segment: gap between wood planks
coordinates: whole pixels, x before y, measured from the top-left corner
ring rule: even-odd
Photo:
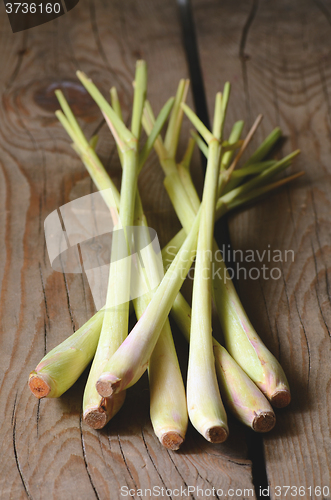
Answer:
[[[210,130],[210,123],[207,106],[207,101],[205,91],[198,50],[198,41],[195,29],[191,1],[189,0],[177,0],[178,5],[183,36],[183,42],[188,64],[195,108],[198,116],[206,126]],[[260,491],[268,487],[268,483],[265,459],[263,449],[263,439],[262,435],[256,434],[247,429],[246,438],[249,458],[252,463],[252,479],[257,499],[261,498]],[[243,28],[240,46],[239,56],[242,60],[243,67],[245,65],[244,54],[245,46],[249,30],[257,11],[258,5],[258,0],[252,0],[252,5],[246,22]],[[231,247],[230,236],[226,217],[222,217],[220,221],[215,225],[215,234],[218,244],[224,244]],[[201,154],[201,161],[202,167],[205,171],[206,165],[206,158]],[[226,262],[228,268],[231,268],[231,262]],[[262,497],[270,500],[270,496]],[[243,73],[245,77],[245,67]]]

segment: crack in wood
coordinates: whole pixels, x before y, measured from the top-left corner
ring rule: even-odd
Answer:
[[[316,206],[315,202],[315,198],[313,189],[311,189],[312,206],[314,214],[315,226],[315,232],[317,241],[320,251],[322,260],[324,267],[325,272],[326,290],[329,303],[331,304],[330,287],[328,275],[328,267],[324,257],[322,246],[320,239],[319,228],[319,223]],[[317,266],[315,266],[317,279],[318,283],[319,283],[318,277]]]
[[[319,297],[318,291],[316,285],[315,287],[315,291],[318,304],[320,313],[324,324],[330,338],[331,338],[331,332],[325,319],[322,309]]]
[[[206,126],[210,130],[210,124],[205,91],[199,55],[197,37],[196,37],[194,21],[191,4],[190,0],[177,0],[178,5],[183,36],[183,41],[189,69],[191,81],[194,102],[197,115]]]
[[[69,290],[67,280],[66,275],[63,271],[62,275],[63,274],[64,281],[66,294],[67,303],[68,311],[70,316],[73,332],[77,331],[76,330],[71,307],[70,300]]]
[[[304,335],[307,347],[308,357],[308,373],[307,388],[309,387],[309,383],[311,367],[311,356],[309,343],[308,338],[304,325],[299,309],[296,295],[294,292],[294,296],[296,307],[297,312],[299,319]]]
[[[17,391],[15,396],[12,415],[12,440],[15,462],[16,466],[25,492],[29,500],[33,500],[26,483],[21,466],[19,462],[16,443],[16,407],[18,391]]]
[[[80,433],[81,441],[82,451],[85,468],[86,471],[91,485],[97,500],[100,500],[98,493],[93,481],[89,468],[87,460],[85,445],[83,433],[82,428],[82,416],[80,413],[79,424]]]
[[[64,281],[66,294],[66,298],[67,306],[69,314],[71,321],[73,332],[77,331],[76,330],[74,322],[73,315],[70,302],[70,298],[69,289],[65,272],[64,271],[62,264],[62,259],[61,261],[62,273]],[[70,247],[67,234],[65,229],[65,225],[62,217],[61,210],[58,209],[57,211],[62,228],[65,239],[66,239],[67,247]]]
[[[331,339],[331,333],[323,313],[320,301],[319,294],[316,284],[314,288],[315,290],[316,298],[321,316],[324,324],[328,333],[328,334]],[[312,242],[311,244],[312,250],[315,268],[315,270],[317,282],[318,288],[319,286],[318,270],[317,263],[317,259]]]
[[[262,490],[267,489],[269,484],[264,453],[263,438],[261,434],[256,433],[248,428],[246,432],[247,433],[248,455],[252,463],[252,483],[255,489],[256,497],[261,499],[260,492]],[[262,497],[265,499],[270,500],[270,494]]]
[[[259,283],[262,296],[268,321],[270,332],[271,336],[273,332],[272,323],[271,325],[271,320],[267,304],[267,300],[266,299],[261,281],[261,279],[259,279]]]
[[[277,320],[275,320],[275,328],[277,340],[278,348],[278,359],[281,365],[281,352],[280,347],[281,343],[280,339],[279,330],[277,322]]]
[[[123,461],[129,474],[129,475],[132,480],[136,490],[138,490],[138,487],[134,479],[125,457],[125,455],[122,447],[120,437],[118,433],[117,435],[118,441],[121,454]],[[142,500],[142,497],[138,495],[138,499],[139,498]],[[110,441],[109,444],[110,446]],[[108,439],[109,441],[109,438]]]
[[[145,437],[143,428],[142,427],[141,432],[142,436],[144,445],[147,452],[148,457],[150,458],[151,462],[161,481],[166,490],[168,489],[163,479],[161,474],[158,469],[149,451]],[[172,496],[170,495],[168,495],[166,496],[172,500]]]
[[[40,411],[40,405],[41,401],[39,398],[37,403],[36,420],[36,429],[37,439],[39,436],[39,427]]]
[[[253,0],[249,14],[245,24],[244,25],[241,38],[239,45],[239,57],[241,61],[244,89],[245,97],[248,122],[251,123],[251,113],[250,100],[248,80],[247,66],[247,62],[249,57],[245,52],[245,50],[249,32],[257,13],[259,4],[259,0]]]
[[[43,295],[45,307],[46,316],[48,321],[48,325],[50,325],[50,320],[48,308],[46,293],[45,288],[45,284],[44,282],[42,270],[40,262],[39,263],[39,269],[41,282]],[[45,351],[46,349],[46,342],[45,344]]]
[[[173,459],[169,450],[167,448],[166,451],[175,469],[179,476],[182,480],[186,488],[188,487],[188,485],[185,480],[181,473],[180,472]],[[195,498],[193,494],[191,492],[190,494],[192,500],[195,500]]]

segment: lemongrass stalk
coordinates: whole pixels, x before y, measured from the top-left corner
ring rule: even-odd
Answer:
[[[185,389],[179,365],[170,327],[169,320],[167,320],[163,328],[149,360],[148,371],[150,394],[150,416],[154,432],[163,446],[172,450],[178,450],[184,441],[188,424],[188,419]]]
[[[128,328],[128,310],[129,298],[127,293],[127,289],[123,289],[120,285],[130,286],[128,280],[123,282],[127,277],[124,272],[123,259],[120,258],[111,262],[110,266],[109,283],[113,285],[107,289],[106,309],[96,353],[94,357],[84,392],[83,403],[83,417],[85,422],[94,428],[96,419],[99,421],[99,414],[103,406],[103,400],[96,390],[95,386],[96,382],[108,360],[127,336]],[[115,230],[113,234],[112,251],[112,256],[120,255],[123,250],[123,246],[118,241]],[[117,300],[118,305],[111,305]],[[104,425],[107,423],[108,419],[104,420]]]
[[[131,132],[136,139],[139,140],[141,133],[141,129],[142,125],[141,122],[144,105],[146,97],[147,87],[147,71],[146,62],[142,60],[138,60],[136,64],[136,73],[134,83],[133,82],[134,89],[133,106],[131,124]]]
[[[80,328],[73,334],[43,357],[35,369],[30,373],[29,380],[29,386],[32,392],[37,398],[50,397],[59,397],[74,384],[81,374],[91,361],[95,353],[97,346],[104,316],[104,309],[101,309]]]
[[[237,419],[257,432],[266,432],[272,429],[275,423],[275,418],[274,413],[268,401],[260,390],[220,344],[213,338],[213,346],[216,370],[220,387],[222,398],[228,409],[235,415]],[[187,341],[190,342],[191,317],[191,309],[189,305],[182,295],[178,294],[171,310],[171,314]]]
[[[176,167],[175,156],[177,148],[182,120],[183,118],[183,111],[181,105],[186,99],[189,84],[189,80],[180,80],[175,97],[175,102],[171,113],[165,139],[166,148],[160,136],[155,140],[154,147],[158,154],[159,158],[162,158],[163,165],[168,174],[176,172]],[[153,128],[155,124],[155,118],[150,103],[146,100],[143,116],[142,123],[146,131],[148,131],[148,136],[151,136],[153,132]],[[183,189],[183,194],[185,197],[185,192]]]
[[[164,268],[166,271],[168,269],[177,253],[179,249],[182,245],[185,240],[186,236],[186,233],[183,227],[182,229],[178,231],[174,237],[163,247],[162,252],[162,257]]]
[[[267,397],[274,406],[286,406],[290,401],[290,392],[287,380],[282,368],[276,359],[264,345],[251,324],[236,292],[218,248],[214,241],[213,254],[219,257],[213,261],[213,278],[214,298],[225,340],[227,350]],[[176,211],[183,210],[182,203],[178,196],[179,191],[171,176],[163,181]],[[189,231],[191,221],[195,220],[189,205],[186,211],[181,214],[181,218],[185,223],[184,230]],[[201,205],[197,194],[196,195],[195,210]]]
[[[223,442],[228,436],[227,418],[221,398],[217,381],[213,352],[211,314],[211,297],[212,285],[210,256],[212,248],[214,225],[214,217],[216,201],[221,148],[220,143],[223,121],[222,96],[219,92],[216,96],[213,133],[208,142],[209,150],[201,211],[193,287],[191,328],[190,337],[187,382],[187,399],[189,418],[194,427],[210,442]],[[192,119],[192,115],[185,106],[184,111]]]
[[[185,102],[189,86],[189,80],[180,80],[177,91],[176,95],[175,102],[170,118],[168,127],[166,133],[164,143],[166,151],[167,150],[169,158],[173,158],[174,160],[176,154],[180,132],[183,116],[183,111],[181,107],[181,103]]]
[[[152,299],[144,313],[127,338],[111,358],[98,382],[97,387],[100,394],[106,397],[119,392],[134,384],[141,376],[147,368],[149,359],[158,339],[161,330],[166,320],[175,299],[189,270],[195,255],[200,216],[199,212],[185,241],[168,270],[165,274]]]
[[[222,347],[214,338],[213,343],[213,348],[215,360],[215,364],[223,401],[236,418],[246,425],[250,426],[255,432],[267,432],[273,429],[276,422],[276,418],[273,410],[267,399],[227,351],[224,347]]]
[[[227,272],[225,264],[222,260],[218,266],[220,273],[224,280],[224,284],[221,285],[221,280],[214,280],[214,295],[216,307],[219,312],[219,317],[221,324],[227,350],[236,361],[255,383],[270,401],[273,406],[282,407],[289,404],[291,396],[288,382],[284,372],[278,361],[267,348],[257,334],[246,313],[236,292],[232,282]]]
[[[156,120],[153,128],[150,135],[149,135],[145,144],[140,153],[139,160],[139,172],[146,161],[154,146],[154,144],[163,127],[164,124],[175,102],[175,98],[170,98],[163,107],[160,112]]]
[[[78,330],[59,345],[50,351],[30,374],[29,379],[29,387],[33,394],[39,399],[45,397],[59,397],[73,385],[91,361],[95,353],[99,339],[101,329],[105,310],[101,309],[87,322]],[[90,426],[96,429],[102,428],[117,413],[124,403],[126,393],[124,391],[111,398],[103,398],[99,408],[91,417],[89,421]]]
[[[150,415],[154,432],[164,447],[174,450],[178,450],[185,438],[188,422],[185,390],[174,344],[169,321],[166,319],[148,363],[148,370],[150,393]],[[159,271],[155,262],[154,251],[149,244],[149,231],[140,200],[138,191],[135,215],[135,223],[141,230],[146,229],[146,244],[140,244],[139,237],[142,231],[138,232],[136,244],[139,248],[144,247],[145,252],[150,252],[144,258],[147,273],[150,282],[158,283]],[[138,320],[143,316],[153,296],[153,292],[149,292],[133,300],[136,315]]]
[[[169,449],[178,450],[185,438],[188,423],[188,419],[185,390],[171,331],[169,320],[167,319],[162,329],[158,340],[149,360],[148,367],[150,394],[150,414],[153,430],[163,446]],[[149,274],[152,281],[159,277],[153,250],[149,251],[149,234],[147,224],[138,190],[137,189],[135,215],[135,225],[147,231],[147,243],[145,247],[149,253],[145,261],[146,270]],[[168,114],[171,106],[166,106],[161,111],[140,155],[140,165],[142,165],[150,152]],[[133,301],[138,321],[144,313],[152,297],[151,293],[138,297]],[[111,102],[116,113],[121,117],[122,115],[116,89],[111,90]]]
[[[194,139],[198,146],[200,150],[204,155],[207,160],[208,156],[208,146],[198,133],[193,130],[192,129],[191,134],[192,138]]]
[[[88,171],[93,171],[95,174],[95,182],[97,186],[101,191],[106,203],[110,207],[115,223],[117,214],[116,207],[119,203],[119,195],[114,185],[110,179],[105,178],[105,170],[94,150],[93,144],[88,143],[83,134],[61,91],[57,91],[57,95],[64,114],[60,110],[56,114],[62,124],[67,131],[74,143],[74,148],[81,157]],[[97,405],[91,413],[87,423],[95,428],[101,428],[115,415],[122,405],[125,398],[125,393],[111,400],[107,399],[100,399]],[[64,379],[67,379],[67,383],[66,388],[69,388],[72,382],[69,377],[70,370],[68,366],[67,369],[62,371]],[[81,362],[79,369],[77,366],[77,378],[85,367]],[[90,319],[94,322],[97,315]],[[98,332],[98,341],[99,337],[100,332]]]
[[[219,140],[221,141],[223,136],[223,132],[225,121],[230,94],[231,88],[231,86],[229,82],[225,82],[223,89],[221,104],[221,112],[214,119],[214,129],[219,130]],[[217,122],[218,118],[220,121],[219,125]]]
[[[126,242],[126,249],[120,243],[117,231],[113,232],[112,251],[112,257],[115,257],[110,266],[104,318],[98,345],[84,392],[83,405],[83,416],[86,423],[94,425],[95,420],[99,414],[103,404],[103,399],[98,393],[95,386],[98,379],[108,361],[127,336],[128,328],[130,292],[131,265],[129,236],[127,232],[128,228],[133,226],[135,201],[137,184],[139,157],[139,144],[141,116],[146,96],[147,80],[146,62],[138,61],[136,66],[131,132],[126,128],[124,124],[91,81],[79,73],[80,80],[100,107],[113,134],[118,146],[122,150],[123,169],[119,215],[120,221],[115,229],[124,231]]]
[[[102,398],[98,405],[93,407],[93,411],[87,411],[91,408],[86,405],[86,413],[83,415],[85,423],[94,429],[101,429],[116,415],[123,405],[125,400],[126,394],[126,390],[121,393],[117,394],[111,398]],[[83,403],[84,406],[84,400]]]
[[[213,276],[214,298],[216,307],[224,335],[226,348],[244,370],[274,405],[288,404],[290,399],[290,393],[286,377],[279,363],[267,349],[259,338],[251,325],[230,278],[216,243],[214,243],[212,254],[219,257],[213,261]],[[177,204],[176,190],[174,186],[168,184],[171,179],[166,177],[164,183],[175,209],[180,209],[181,204]],[[185,229],[189,228],[189,219],[193,216],[187,209],[187,223]],[[237,352],[232,348],[237,344]]]
[[[202,137],[207,144],[208,146],[213,142],[214,138],[214,136],[190,108],[184,103],[182,103],[182,107],[185,113]],[[208,152],[208,156],[209,158],[209,154]]]

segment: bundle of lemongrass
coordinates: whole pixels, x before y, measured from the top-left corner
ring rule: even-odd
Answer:
[[[56,115],[71,138],[73,147],[81,159],[108,206],[115,206],[119,212],[118,230],[133,226],[148,228],[137,186],[137,176],[154,147],[165,175],[164,184],[183,228],[162,251],[165,274],[158,288],[132,301],[138,321],[128,336],[131,269],[126,260],[117,260],[110,266],[106,304],[81,328],[45,356],[30,375],[29,386],[35,397],[58,397],[70,388],[92,360],[83,400],[83,419],[92,428],[101,429],[116,414],[124,402],[126,389],[134,384],[148,368],[150,390],[150,414],[154,430],[163,445],[171,449],[178,449],[185,437],[189,417],[195,428],[210,442],[223,442],[228,434],[227,418],[222,402],[242,422],[259,432],[269,431],[275,425],[275,415],[271,406],[282,407],[290,403],[290,390],[282,368],[257,335],[247,316],[221,259],[209,259],[218,249],[213,237],[214,221],[232,209],[239,207],[298,177],[301,173],[273,181],[274,176],[290,166],[298,151],[278,161],[265,159],[281,135],[280,129],[276,128],[240,168],[236,168],[260,121],[260,115],[245,139],[240,140],[244,122],[235,123],[228,139],[224,140],[223,131],[230,90],[229,83],[216,97],[212,132],[208,130],[185,102],[189,83],[183,80],[179,84],[176,96],[167,101],[156,120],[146,97],[147,78],[145,62],[137,61],[131,127],[124,125],[116,88],[110,90],[111,104],[105,99],[90,79],[81,72],[77,73],[78,78],[98,105],[115,139],[123,171],[120,194],[103,166],[95,150],[97,139],[87,140],[61,91],[56,92],[62,111],[57,111]],[[187,384],[187,400],[168,318],[170,312],[190,344]],[[207,158],[207,169],[201,204],[190,175],[190,163],[195,143]],[[177,164],[176,155],[184,112],[200,134],[193,132],[183,159]],[[180,289],[195,257],[192,309],[181,294]],[[216,307],[224,336],[224,348],[212,336],[211,313],[212,296]],[[151,278],[159,278],[154,254],[151,254],[146,271]],[[121,305],[114,306],[114,294],[123,298]],[[159,134],[170,115],[164,139]],[[141,131],[143,126],[148,139],[142,146]]]

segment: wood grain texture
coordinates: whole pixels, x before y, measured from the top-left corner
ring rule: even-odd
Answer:
[[[86,279],[81,275],[61,274],[50,269],[42,224],[47,215],[65,203],[91,192],[93,187],[83,167],[71,149],[69,139],[53,115],[57,105],[53,92],[59,86],[63,89],[88,136],[99,130],[100,140],[98,151],[110,174],[119,185],[120,172],[113,141],[103,125],[98,111],[77,81],[74,73],[78,68],[91,76],[106,96],[111,85],[118,87],[125,118],[129,118],[135,60],[142,56],[150,66],[149,97],[157,111],[176,88],[179,78],[188,76],[175,2],[126,0],[125,9],[120,1],[99,2],[82,0],[77,7],[59,20],[13,36],[1,2],[0,32],[1,64],[0,150],[1,154],[0,205],[1,296],[0,377],[0,498],[12,500],[30,499],[79,500],[121,498],[120,487],[141,488],[198,486],[202,488],[231,488],[252,489],[251,464],[248,459],[243,427],[231,421],[231,437],[225,445],[208,445],[191,427],[182,451],[176,454],[163,449],[153,434],[148,414],[148,392],[146,376],[129,392],[126,403],[119,415],[101,432],[91,430],[81,422],[81,402],[86,374],[59,400],[46,399],[39,402],[30,394],[27,385],[28,375],[45,353],[67,337],[93,314],[93,305]],[[142,173],[139,184],[150,224],[155,227],[163,245],[180,227],[162,185],[163,176],[154,155]],[[199,164],[195,162],[196,178],[199,178]],[[183,494],[182,498],[198,498],[193,494]],[[246,498],[244,491],[236,498]]]
[[[232,216],[230,225],[232,242],[235,249],[262,251],[269,249],[281,251],[284,262],[241,262],[240,266],[247,270],[255,266],[261,271],[263,265],[280,268],[280,279],[244,279],[244,270],[239,276],[240,292],[249,315],[261,337],[281,362],[288,376],[293,396],[290,408],[277,412],[278,421],[274,430],[263,439],[268,481],[271,488],[271,499],[275,498],[275,486],[330,486],[331,442],[330,438],[331,410],[330,328],[331,323],[330,284],[331,250],[330,229],[330,183],[331,179],[330,158],[330,100],[331,90],[330,3],[325,1],[281,1],[222,2],[193,0],[195,16],[205,83],[211,108],[213,95],[227,79],[234,85],[228,116],[233,120],[245,115],[248,127],[258,113],[263,113],[264,119],[255,141],[260,140],[277,125],[281,127],[287,139],[281,151],[283,155],[299,147],[302,152],[291,171],[304,170],[306,175],[298,181],[246,211]],[[290,255],[285,262],[285,250],[294,250],[294,260]],[[302,498],[319,498],[306,490]]]

